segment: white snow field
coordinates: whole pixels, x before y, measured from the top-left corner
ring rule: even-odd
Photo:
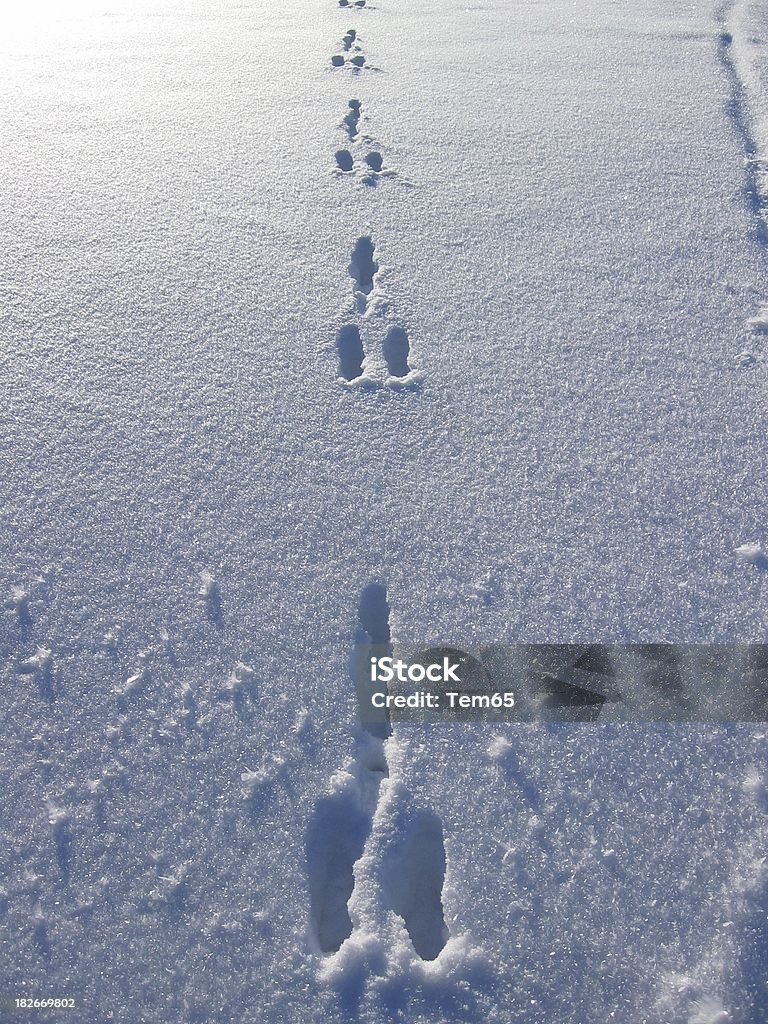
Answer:
[[[677,0],[367,0],[362,7],[333,0],[27,0],[0,11],[2,474],[0,573],[0,1020],[244,1024],[443,1022],[510,1024],[761,1024],[768,1021],[768,727],[761,725],[398,725],[389,738],[358,729],[350,668],[354,651],[374,643],[730,643],[766,640],[766,425],[768,289],[764,204],[768,145],[768,4]],[[15,1010],[17,997],[76,998],[74,1010]]]

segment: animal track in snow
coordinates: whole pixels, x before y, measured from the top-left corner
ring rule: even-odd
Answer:
[[[390,731],[362,729],[357,739],[353,763],[349,771],[338,773],[332,781],[334,792],[318,801],[307,830],[305,846],[310,898],[310,917],[312,932],[321,953],[328,955],[337,951],[353,931],[348,905],[354,886],[354,865],[361,857],[372,826],[381,782],[389,773],[383,744]],[[384,587],[375,583],[363,590],[358,611],[360,627],[355,640],[355,656],[367,662],[372,647],[389,649],[389,608]]]
[[[372,151],[366,155],[365,162],[368,170],[364,170],[361,177],[361,181],[364,186],[375,187],[382,177],[394,177],[397,173],[392,170],[385,171],[383,167],[383,159],[380,153],[376,151]]]
[[[375,187],[382,178],[396,176],[396,171],[384,169],[383,158],[379,151],[370,151],[361,161],[357,161],[360,171],[359,180],[364,186]],[[338,170],[348,176],[354,172],[356,163],[355,157],[350,150],[344,149],[336,151],[335,157]]]
[[[362,105],[360,99],[350,99],[348,106],[348,110],[344,118],[342,123],[348,134],[350,141],[355,142],[359,134],[359,125],[362,115]]]
[[[349,382],[362,376],[363,368],[364,352],[358,328],[353,325],[348,325],[341,328],[337,334],[336,343],[339,360],[340,375]]]
[[[407,331],[400,326],[391,326],[382,342],[383,360],[366,357],[359,326],[348,324],[337,330],[335,347],[339,366],[338,382],[374,388],[382,376],[385,386],[395,389],[415,389],[421,381],[421,374],[410,365],[410,344]],[[386,304],[379,285],[380,265],[375,245],[370,235],[362,235],[354,244],[348,269],[351,280],[355,311],[362,321],[370,320],[372,312],[384,310]]]
[[[383,352],[391,378],[406,378],[411,371],[408,361],[410,346],[407,332],[402,327],[392,327],[388,332],[383,343]]]
[[[382,868],[382,883],[384,894],[392,910],[402,918],[416,953],[425,961],[434,960],[445,946],[449,933],[445,923],[442,899],[446,862],[442,825],[439,818],[431,810],[417,810],[412,812],[406,811],[404,822],[399,824],[397,840],[388,844],[384,853]]]
[[[335,157],[337,165],[340,171],[347,173],[348,172],[352,172],[354,167],[354,159],[351,153],[347,150],[340,150],[336,152]]]
[[[39,903],[37,901],[31,918],[32,928],[32,939],[40,954],[45,961],[51,961],[52,952],[48,920],[45,916]]]
[[[376,186],[381,178],[397,176],[395,171],[384,167],[384,157],[380,151],[373,149],[364,154],[360,152],[356,154],[349,149],[341,149],[334,154],[339,171],[345,175],[351,175],[354,171],[356,165],[360,170],[359,180],[362,184],[368,186]],[[360,101],[352,98],[347,112],[342,120],[341,124],[353,146],[359,145],[360,137],[360,123],[362,116],[362,106]]]
[[[380,584],[371,584],[362,591],[358,608],[358,616],[360,627],[355,635],[353,676],[356,682],[362,679],[368,679],[368,665],[372,656],[387,657],[392,655],[391,633],[389,621],[390,609],[387,598],[386,588]],[[386,740],[391,734],[391,723],[388,711],[384,711],[382,715],[364,722],[363,729],[380,741]],[[382,747],[381,758],[385,767],[386,763]],[[366,689],[370,690],[370,684],[366,682]]]
[[[309,880],[311,924],[320,952],[327,955],[336,952],[352,932],[352,922],[347,908],[354,886],[354,865],[362,855],[371,827],[371,816],[361,807],[358,794],[351,789],[318,800],[308,829],[305,844]]]
[[[366,57],[362,54],[356,54],[351,57],[346,57],[341,54],[331,56],[331,63],[334,68],[342,68],[347,67],[352,70],[356,71],[365,68],[371,68],[366,63]]]
[[[728,3],[721,6],[720,14],[721,28],[719,38],[718,55],[730,86],[731,96],[725,107],[743,149],[745,173],[745,198],[753,214],[759,242],[764,246],[768,245],[768,196],[766,192],[767,165],[765,160],[761,159],[760,146],[753,130],[749,108],[749,89],[741,76],[739,62],[734,52],[734,35],[730,30],[729,21],[734,9],[738,9],[738,4]]]
[[[338,0],[338,6],[342,8],[356,8],[361,9],[365,7],[367,0]]]
[[[362,591],[358,612],[361,627],[370,644],[383,647],[389,646],[391,641],[391,631],[389,621],[390,609],[387,598],[386,588],[380,584],[371,584]]]
[[[355,72],[364,69],[373,70],[373,66],[368,64],[360,43],[360,39],[355,29],[349,29],[342,39],[341,46],[342,52],[331,57],[331,64],[333,68],[346,68]]]
[[[380,269],[374,245],[370,236],[365,235],[360,237],[354,246],[348,270],[353,282],[353,289],[359,313],[365,313],[369,298],[374,291],[376,284],[376,279]]]
[[[348,906],[355,886],[355,867],[369,842],[383,842],[381,881],[381,895],[386,905],[402,918],[416,953],[424,960],[435,960],[449,938],[441,902],[446,863],[441,821],[432,811],[411,807],[408,791],[398,785],[380,806],[380,783],[390,775],[385,746],[393,731],[387,712],[379,722],[366,722],[359,732],[353,762],[349,769],[334,776],[331,794],[318,800],[307,831],[306,846],[312,934],[319,950],[327,956],[337,952],[354,929]],[[386,590],[381,584],[371,584],[363,590],[358,607],[359,627],[354,642],[355,682],[368,678],[365,671],[372,655],[391,656],[393,649],[389,619],[390,613]]]
[[[255,697],[257,691],[256,672],[253,667],[239,660],[223,684],[218,688],[218,695],[226,699],[236,700],[244,696]]]
[[[347,324],[337,330],[335,347],[338,360],[338,383],[371,389],[384,384],[387,388],[397,390],[418,388],[422,377],[418,370],[412,368],[409,363],[410,347],[407,330],[398,326],[390,327],[382,342],[383,361],[372,356],[366,356],[360,330],[356,324]]]

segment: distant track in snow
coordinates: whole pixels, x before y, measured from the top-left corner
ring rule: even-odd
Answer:
[[[357,34],[355,29],[350,29],[343,38],[342,43],[342,47],[345,52],[352,50],[356,40]]]
[[[369,148],[367,152],[363,149],[360,128],[363,107],[360,98],[351,98],[341,124],[348,138],[350,148],[337,149],[335,153],[336,173],[339,178],[358,178],[360,184],[374,188],[383,177],[396,177],[396,171],[384,167],[384,157],[379,149]],[[353,282],[353,294],[356,314],[364,319],[379,306],[377,280],[381,268],[371,235],[363,235],[355,242],[348,270]],[[376,380],[366,372],[366,357],[359,327],[346,323],[338,329],[336,336],[336,351],[339,363],[339,382],[367,388],[375,387]],[[420,376],[410,365],[410,343],[407,332],[401,325],[392,325],[382,342],[382,353],[386,369],[386,386],[411,390],[418,385]],[[350,28],[342,38],[341,53],[333,56],[330,61],[335,69],[352,65],[353,70],[369,67],[363,54],[360,37],[356,28]],[[340,3],[340,7],[349,7],[349,2]],[[370,366],[375,370],[376,360]],[[364,1],[356,6],[364,6]]]
[[[342,123],[349,136],[350,141],[355,142],[358,137],[360,129],[359,127],[362,114],[362,104],[360,99],[349,99],[348,110],[343,119]]]
[[[421,378],[410,364],[410,343],[407,331],[399,324],[391,325],[381,343],[382,359],[371,358],[367,363],[360,325],[346,322],[338,328],[335,341],[336,354],[338,358],[339,382],[369,388],[378,386],[377,378],[384,372],[384,383],[387,387],[413,389]],[[348,272],[353,284],[354,312],[363,326],[381,305],[382,296],[378,281],[381,269],[377,250],[370,235],[362,235],[353,246]],[[343,162],[349,155],[345,150],[337,153],[337,162]]]
[[[761,157],[759,144],[755,135],[750,112],[749,88],[744,66],[739,57],[740,16],[742,5],[740,0],[732,0],[721,8],[718,17],[721,28],[718,43],[718,57],[729,81],[731,93],[726,109],[741,144],[745,157],[745,171],[746,175],[745,196],[755,218],[755,227],[760,244],[768,247],[768,184],[766,177],[768,166]]]
[[[360,99],[349,99],[348,109],[340,123],[348,138],[351,148],[340,149],[334,153],[338,172],[343,177],[354,177],[356,168],[359,168],[358,180],[361,185],[374,188],[382,178],[394,178],[398,176],[394,169],[385,167],[384,156],[378,148],[370,148],[372,139],[361,139],[360,124],[362,116],[362,105]],[[364,143],[367,143],[369,148],[365,151]]]
[[[356,163],[361,169],[360,182],[366,186],[376,186],[381,177],[394,177],[396,172],[389,170],[385,171],[382,153],[376,150],[370,150],[362,159],[356,162],[355,157],[349,149],[338,150],[334,155],[338,171],[345,175],[354,174]]]
[[[354,165],[354,159],[349,150],[340,150],[335,153],[335,157],[339,170],[345,173],[352,172]]]
[[[755,42],[755,38],[748,28],[750,0],[728,0],[718,11],[720,30],[718,45],[718,57],[728,79],[731,93],[726,109],[744,153],[745,180],[744,193],[746,202],[752,214],[756,240],[762,248],[768,250],[768,123],[764,123],[762,132],[758,123],[760,111],[768,112],[768,85],[763,83],[759,70],[751,65],[750,49]],[[763,337],[768,330],[768,304],[763,302],[757,312],[746,323],[747,345],[736,357],[740,367],[751,367],[763,362]],[[763,60],[768,68],[768,51],[763,50]]]
[[[349,267],[349,273],[354,285],[354,292],[359,311],[364,313],[371,296],[374,293],[380,268],[374,244],[370,236],[365,235],[360,237],[354,246]]]
[[[331,56],[331,64],[334,69],[345,68],[357,72],[364,69],[373,70],[373,66],[368,63],[361,45],[361,41],[355,29],[349,29],[342,38],[340,50],[343,52]]]
[[[410,340],[407,330],[399,323],[390,324],[381,344],[381,358],[371,357],[367,360],[361,330],[370,320],[372,315],[385,309],[388,304],[383,296],[379,281],[381,268],[378,252],[370,235],[362,235],[354,244],[348,269],[353,287],[353,311],[362,326],[346,323],[339,327],[336,334],[335,346],[339,369],[338,382],[368,389],[377,387],[383,374],[385,387],[398,390],[416,390],[420,384],[421,374],[412,365]],[[347,151],[340,151],[337,155],[337,162],[346,160],[349,155]],[[380,154],[369,154],[369,161]],[[372,162],[379,167],[378,159]]]

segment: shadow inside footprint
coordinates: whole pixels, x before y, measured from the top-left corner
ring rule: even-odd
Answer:
[[[390,376],[395,377],[406,377],[410,371],[408,359],[410,349],[408,336],[406,331],[399,327],[393,327],[388,332],[383,342],[383,353]]]
[[[423,960],[434,960],[445,946],[449,933],[444,919],[442,895],[446,865],[442,826],[439,818],[432,811],[420,810],[410,816],[399,848],[390,848],[383,864],[382,881],[392,909],[402,918],[416,952]]]
[[[379,265],[375,258],[374,244],[369,236],[361,236],[354,246],[349,272],[359,291],[366,295],[370,294],[373,290],[375,277],[379,270]]]
[[[359,330],[356,325],[346,325],[338,331],[336,342],[340,373],[346,380],[351,381],[361,376],[364,353]]]
[[[335,154],[336,163],[341,171],[348,172],[353,170],[354,162],[352,155],[348,150],[338,150]]]
[[[358,706],[361,724],[365,731],[379,740],[386,740],[391,734],[391,719],[388,707],[376,707],[372,701],[374,693],[386,694],[388,690],[387,682],[379,682],[372,686],[370,674],[371,658],[384,658],[393,656],[389,620],[390,610],[385,586],[375,583],[369,585],[362,591],[358,608],[359,629],[356,634],[353,654],[352,675],[356,682]],[[378,768],[368,765],[370,771],[386,769],[386,757]]]
[[[354,887],[354,864],[361,857],[371,826],[371,819],[359,806],[353,794],[342,793],[319,799],[307,830],[305,846],[310,899],[310,917],[313,934],[321,951],[327,955],[337,951],[352,932],[352,924],[347,905]]]
[[[381,584],[374,583],[366,586],[362,592],[358,610],[359,620],[362,627],[368,635],[371,644],[384,647],[390,644],[391,636],[389,620],[390,609],[387,598],[386,588]]]
[[[373,151],[368,154],[365,159],[367,164],[373,171],[379,173],[382,169],[383,163],[383,159],[380,153]]]
[[[347,130],[350,140],[354,141],[357,137],[359,130],[359,123],[362,112],[362,105],[360,99],[350,99],[348,105],[348,110],[343,120],[343,123]]]

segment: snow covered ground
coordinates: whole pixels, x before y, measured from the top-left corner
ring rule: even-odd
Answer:
[[[765,640],[766,207],[768,154],[768,8],[757,0],[721,5],[676,0],[367,0],[362,8],[333,1],[31,0],[0,12],[2,445],[0,581],[0,996],[77,997],[78,1011],[28,1013],[28,1020],[101,1022],[488,1021],[504,1024],[760,1024],[768,1018],[768,734],[764,725],[398,726],[389,738],[357,729],[350,661],[364,629],[376,642],[525,643],[751,642]]]

